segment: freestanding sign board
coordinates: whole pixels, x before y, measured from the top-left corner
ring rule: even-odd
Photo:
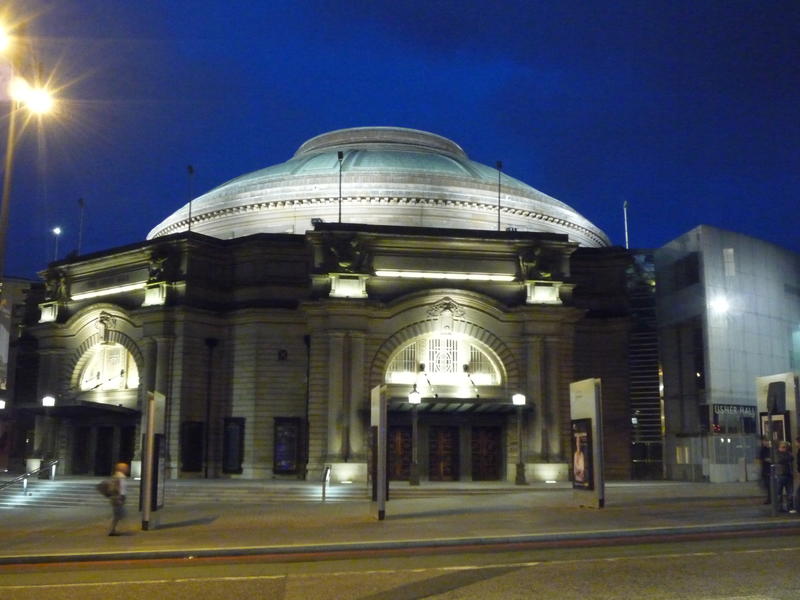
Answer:
[[[787,441],[791,443],[798,431],[797,417],[800,404],[798,397],[798,377],[793,371],[769,376],[756,377],[757,405],[759,415],[760,435],[768,440],[770,448],[770,458],[771,468],[769,481],[770,493],[772,500],[772,516],[778,515],[780,499],[777,493],[776,453],[778,444],[782,441]]]
[[[373,435],[373,485],[375,506],[378,520],[384,520],[387,495],[387,422],[386,390],[385,385],[380,385],[373,388],[371,392],[371,428]]]
[[[570,383],[571,433],[571,440],[573,463],[573,496],[575,503],[579,506],[598,508],[603,508],[605,503],[603,469],[603,452],[601,388],[601,381],[598,377]]]
[[[789,372],[756,378],[757,400],[757,408],[759,415],[760,432],[762,436],[768,438],[772,444],[785,440],[790,441],[799,433],[792,430],[797,427],[796,419],[800,402],[798,398],[798,379],[796,373]],[[768,414],[771,414],[772,426],[768,425]]]
[[[163,497],[166,468],[164,440],[164,436],[160,434],[160,442],[157,442],[157,429],[164,426],[159,424],[158,417],[165,415],[165,396],[158,392],[147,392],[146,425],[143,447],[143,468],[140,492],[142,519],[142,530],[148,531],[155,522],[151,523],[152,513],[163,506]],[[157,443],[161,443],[160,449]]]

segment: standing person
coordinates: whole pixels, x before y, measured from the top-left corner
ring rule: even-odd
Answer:
[[[786,441],[781,441],[778,447],[778,451],[776,455],[776,471],[777,483],[776,490],[777,498],[781,503],[781,510],[787,511],[792,509],[793,475],[794,470],[793,465],[794,457],[792,456],[790,443]],[[783,499],[784,492],[786,496],[785,501]]]
[[[126,517],[125,505],[127,486],[127,477],[129,469],[127,464],[120,462],[115,465],[115,469],[112,478],[112,495],[109,497],[112,509],[112,519],[111,526],[108,536],[116,536],[123,535],[116,530],[118,523]]]
[[[761,445],[759,453],[759,460],[761,467],[761,484],[766,492],[766,499],[764,502],[765,506],[771,504],[771,484],[770,480],[771,474],[771,449],[768,437],[761,437]]]
[[[800,435],[795,440],[797,448],[796,460],[795,465],[796,467],[794,475],[795,480],[794,493],[794,502],[789,512],[793,514],[797,513],[798,509],[800,509]]]

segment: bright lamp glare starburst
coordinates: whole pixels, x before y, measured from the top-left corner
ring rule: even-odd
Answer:
[[[9,87],[9,93],[12,98],[24,105],[32,112],[36,114],[44,114],[52,111],[55,103],[53,96],[47,89],[33,87],[23,78],[17,77],[12,80]]]

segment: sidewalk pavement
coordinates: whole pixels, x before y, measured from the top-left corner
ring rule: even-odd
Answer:
[[[95,506],[56,509],[16,508],[0,511],[0,564],[239,555],[329,553],[408,548],[459,547],[514,543],[609,543],[610,539],[701,534],[730,536],[734,532],[800,532],[800,519],[795,515],[770,516],[770,507],[763,505],[763,494],[754,483],[614,482],[606,484],[606,506],[602,509],[579,508],[573,499],[573,490],[565,484],[534,484],[524,488],[500,488],[493,494],[465,492],[447,496],[396,499],[388,501],[385,521],[379,521],[369,501],[244,504],[204,504],[167,506],[156,514],[159,526],[143,532],[134,502],[129,508],[126,536],[107,537],[110,513]]]

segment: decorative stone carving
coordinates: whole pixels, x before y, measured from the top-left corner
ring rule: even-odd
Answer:
[[[51,270],[46,273],[45,283],[46,291],[46,299],[50,301],[65,302],[69,300],[69,282],[66,271],[62,270]]]
[[[445,297],[428,310],[428,314],[438,320],[437,328],[440,333],[445,334],[449,334],[453,332],[455,317],[462,318],[465,316],[465,311],[454,301],[450,297]]]
[[[547,280],[552,278],[552,272],[549,267],[540,247],[526,249],[519,254],[518,259],[522,280]]]
[[[159,253],[153,252],[150,256],[148,267],[149,268],[148,283],[153,283],[158,282],[164,279],[165,268],[165,264],[168,260],[168,256]]]
[[[463,308],[457,303],[449,297],[444,297],[432,306],[428,311],[428,315],[435,317],[439,317],[443,311],[448,311],[456,317],[463,318],[466,314]]]
[[[116,326],[116,318],[104,311],[100,313],[100,314],[95,324],[98,333],[102,340],[102,343],[110,343],[110,330]]]
[[[327,241],[327,246],[328,258],[327,263],[329,272],[348,273],[365,273],[367,269],[368,258],[368,254],[365,249],[363,242],[356,237],[346,238],[330,237]]]

